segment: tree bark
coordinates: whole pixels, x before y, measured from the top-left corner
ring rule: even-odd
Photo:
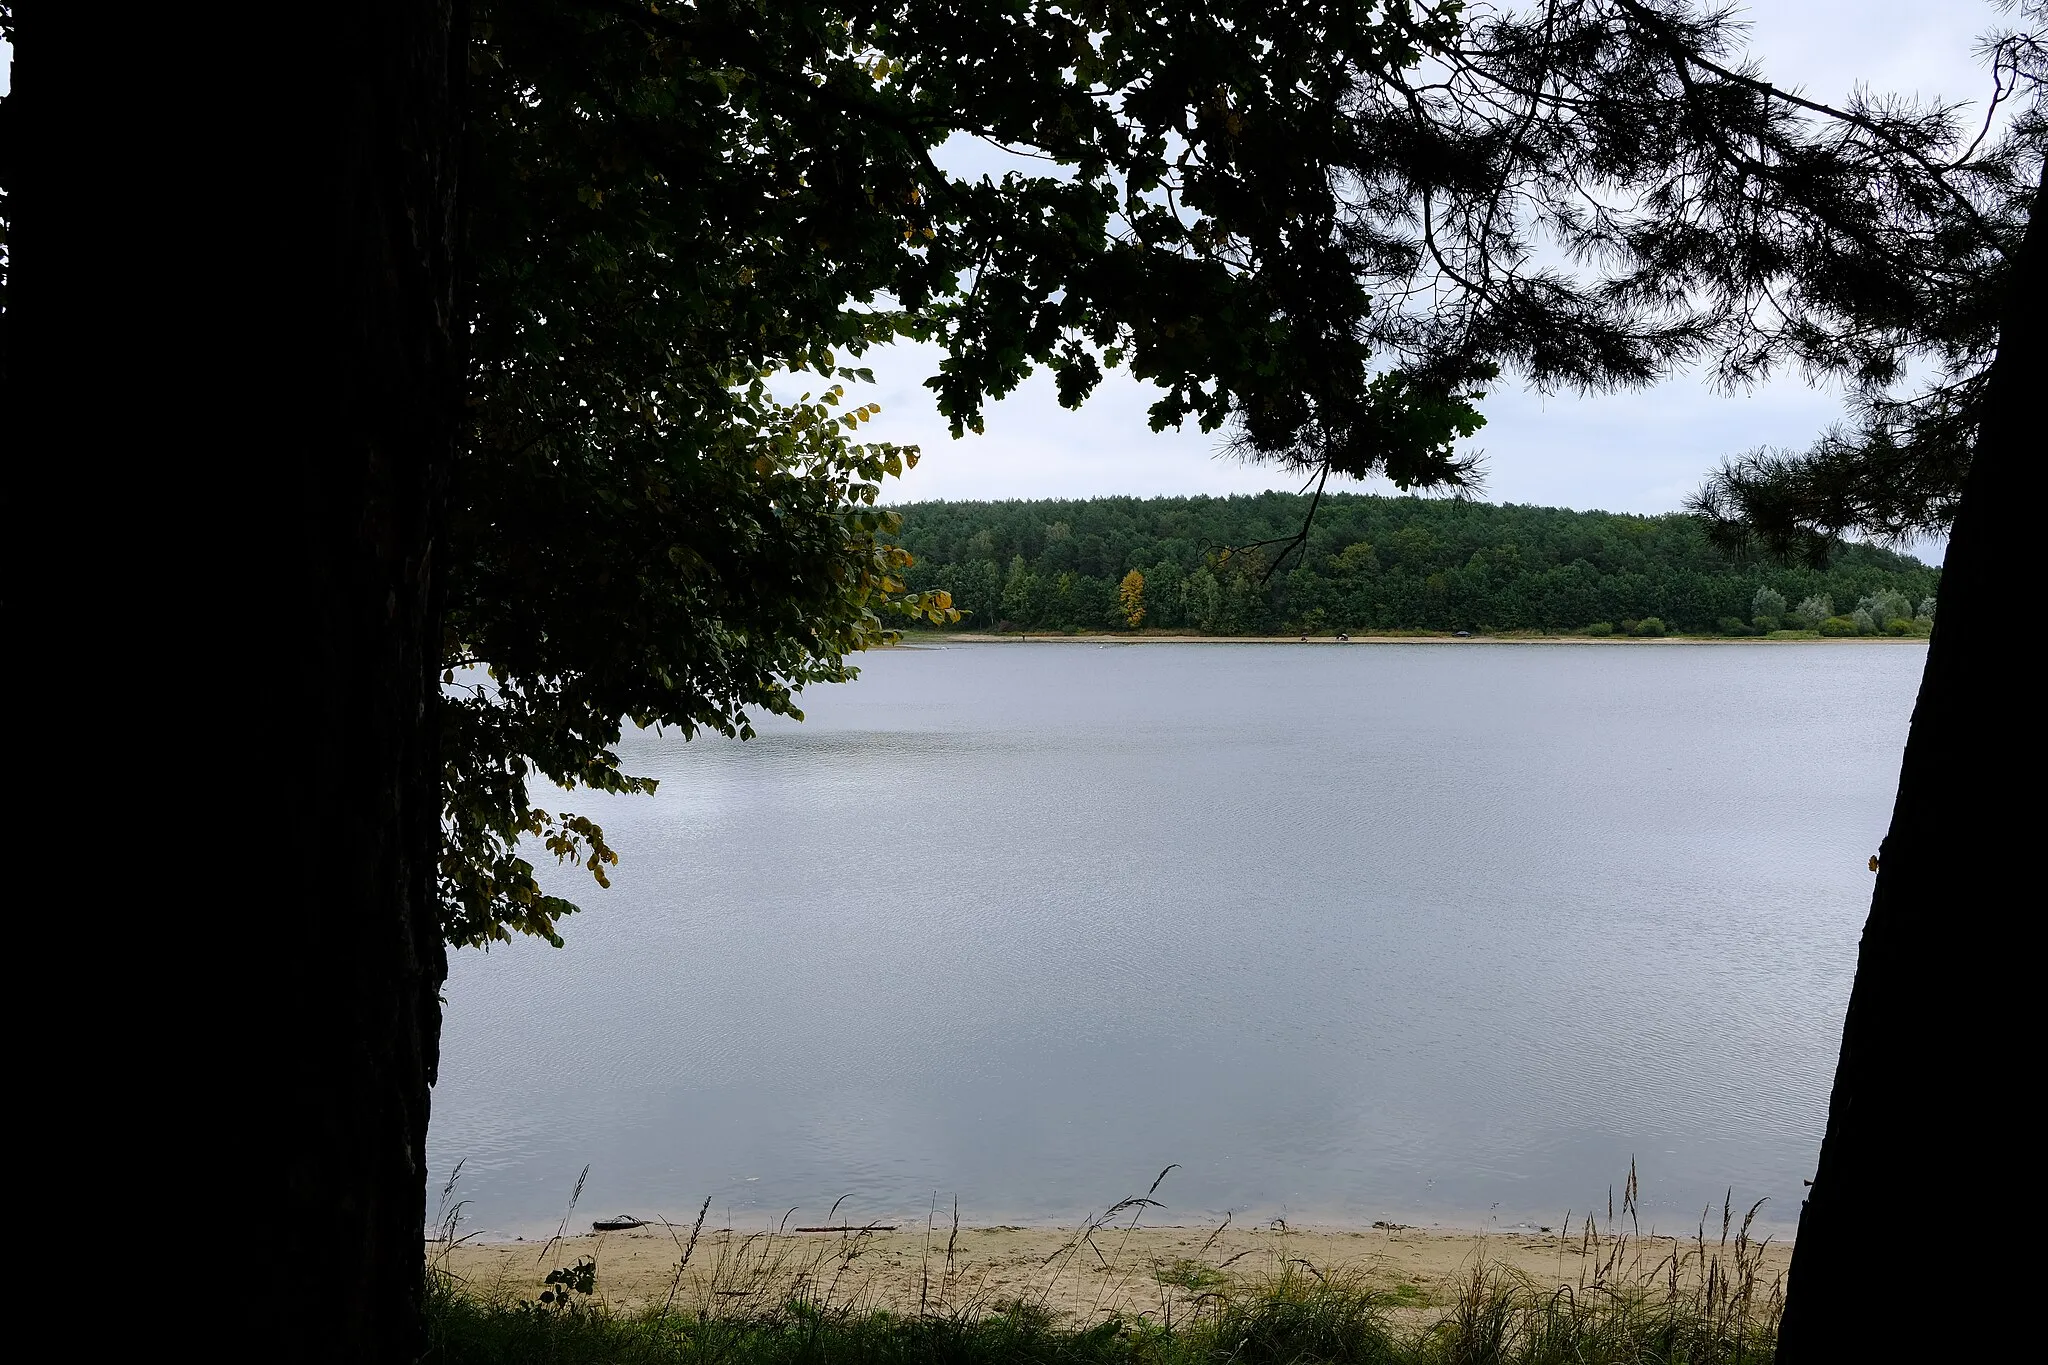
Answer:
[[[12,1019],[31,1070],[32,1160],[72,1175],[32,1181],[69,1208],[131,1207],[179,1243],[165,1275],[174,1318],[233,1290],[251,1347],[277,1361],[413,1361],[422,1351],[424,1148],[445,970],[435,891],[439,814],[436,713],[442,501],[453,458],[461,380],[455,197],[468,25],[459,0],[350,0],[342,5],[165,7],[112,17],[92,7],[39,4],[21,30],[0,166],[8,196],[9,292],[0,337],[0,431],[11,457],[0,589],[14,694],[12,828],[49,830],[13,898],[35,944],[16,959],[51,992]]]
[[[337,75],[312,123],[301,233],[306,256],[284,305],[311,346],[300,395],[309,411],[281,447],[279,488],[299,552],[282,566],[304,606],[298,765],[288,786],[291,875],[277,897],[288,924],[283,988],[285,1116],[280,1356],[303,1361],[413,1361],[422,1349],[425,1147],[446,967],[437,907],[440,766],[436,738],[445,490],[453,459],[461,376],[456,284],[458,163],[467,17],[450,0],[375,0],[331,13],[320,36],[323,66]]]
[[[1937,614],[1860,952],[1818,1168],[1799,1225],[1778,1352],[1780,1363],[1890,1358],[1897,1348],[1906,1271],[1896,1257],[1901,1240],[1968,1200],[1971,1234],[1988,1233],[1992,1246],[1970,1245],[1969,1256],[1995,1273],[2024,1273],[2017,1232],[2025,1210],[2000,1206],[2032,1066],[2020,1002],[2039,987],[2031,933],[2041,878],[2030,862],[2039,809],[2025,793],[2039,780],[2039,683],[2017,657],[2010,592],[2028,582],[2040,518],[2041,384],[2048,375],[2042,340],[2043,195],[2038,189],[2004,318],[1982,427],[1944,563]],[[1965,1312],[1941,1325],[1942,1349],[1959,1359],[1993,1358],[1990,1343],[2005,1325],[1996,1312]]]

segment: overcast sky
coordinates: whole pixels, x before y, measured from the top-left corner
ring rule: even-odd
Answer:
[[[1220,493],[1290,486],[1276,472],[1216,457],[1216,438],[1192,431],[1151,434],[1144,413],[1156,392],[1115,373],[1081,412],[1060,410],[1043,374],[988,412],[987,434],[952,441],[920,382],[936,369],[935,353],[925,348],[901,346],[866,357],[879,382],[865,398],[882,404],[883,413],[868,429],[874,439],[920,444],[924,461],[889,492],[892,500]],[[1802,447],[1840,413],[1839,397],[1786,378],[1742,397],[1718,397],[1695,380],[1677,379],[1647,392],[1590,398],[1538,398],[1506,384],[1484,403],[1488,424],[1471,444],[1485,453],[1487,499],[1644,512],[1672,511],[1718,458],[1761,444]],[[1973,55],[1976,36],[2001,18],[1985,0],[1757,0],[1748,10],[1753,46],[1771,79],[1835,100],[1861,82],[1879,90],[1980,101],[1988,84]]]

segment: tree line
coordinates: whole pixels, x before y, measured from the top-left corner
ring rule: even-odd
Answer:
[[[1270,492],[1246,496],[978,502],[938,501],[902,505],[896,540],[913,557],[904,580],[915,591],[949,594],[965,629],[1050,631],[1160,629],[1219,635],[1339,631],[1430,630],[1757,634],[1790,628],[1836,634],[1922,633],[1930,626],[1940,571],[1906,554],[1861,542],[1839,543],[1819,562],[1791,562],[1731,550],[1695,515],[1647,516],[1456,500],[1327,493],[1308,522],[1309,495]]]

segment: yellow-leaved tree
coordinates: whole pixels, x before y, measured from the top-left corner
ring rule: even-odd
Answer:
[[[1130,628],[1135,629],[1139,627],[1146,613],[1144,598],[1145,581],[1141,572],[1134,569],[1126,574],[1119,585],[1119,600],[1124,619]]]

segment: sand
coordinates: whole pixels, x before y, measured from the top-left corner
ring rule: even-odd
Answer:
[[[599,1295],[615,1309],[629,1310],[670,1300],[689,1311],[740,1312],[774,1307],[799,1292],[834,1303],[916,1312],[920,1304],[945,1311],[979,1311],[1016,1299],[1039,1303],[1070,1320],[1098,1320],[1114,1313],[1168,1321],[1185,1318],[1202,1294],[1259,1282],[1282,1272],[1347,1279],[1389,1294],[1396,1320],[1431,1321],[1479,1268],[1519,1275],[1545,1288],[1633,1276],[1665,1283],[1674,1257],[1683,1281],[1699,1276],[1702,1249],[1696,1241],[1632,1234],[1619,1244],[1574,1226],[1569,1234],[1478,1233],[1384,1226],[1366,1229],[1111,1226],[1080,1237],[1073,1228],[925,1226],[922,1220],[886,1231],[811,1233],[705,1229],[680,1277],[676,1268],[690,1229],[656,1226],[542,1242],[429,1244],[428,1252],[474,1294],[531,1299],[551,1267],[595,1257]],[[1789,1265],[1791,1246],[1766,1242],[1760,1253],[1759,1280],[1769,1286]],[[1724,1276],[1735,1262],[1735,1238],[1722,1245],[1718,1218],[1703,1248],[1708,1264],[1718,1257]]]
[[[1063,643],[1105,645],[1166,644],[1452,645],[1528,644],[1602,646],[1706,646],[1818,644],[1928,644],[1927,636],[1892,637],[1883,635],[1839,637],[1805,636],[1789,639],[1687,635],[1652,637],[1533,634],[1473,634],[1462,638],[1448,633],[1412,634],[1357,634],[1344,641],[1328,634],[1311,635],[1304,640],[1294,635],[1227,636],[1160,633],[1090,632],[1075,634],[1036,632],[994,634],[977,633],[907,632],[898,648],[931,647],[932,643],[971,644]]]

